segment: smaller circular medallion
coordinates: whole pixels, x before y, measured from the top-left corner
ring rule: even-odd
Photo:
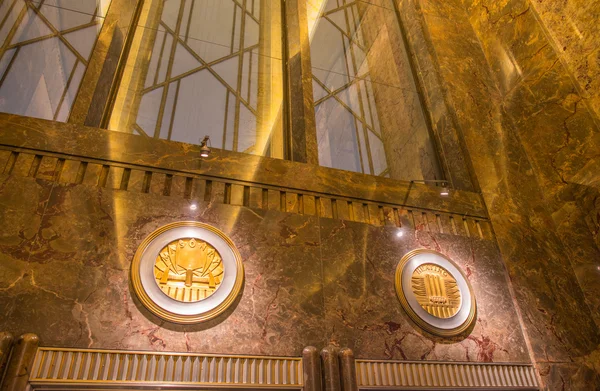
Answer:
[[[446,269],[439,265],[427,263],[420,266],[413,271],[411,282],[412,290],[420,306],[431,315],[443,319],[450,318],[458,313],[461,303],[461,294],[455,278]]]
[[[443,255],[434,251],[421,249],[413,251],[405,255],[399,263],[396,270],[396,289],[397,295],[404,309],[414,322],[425,330],[435,335],[446,337],[459,335],[469,328],[475,319],[476,311],[476,302],[469,283],[465,275],[455,263]]]

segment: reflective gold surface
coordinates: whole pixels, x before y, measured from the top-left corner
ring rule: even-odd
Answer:
[[[460,307],[461,301],[461,294],[455,278],[444,268],[438,265],[430,264],[424,264],[415,269],[411,280],[413,292],[422,308],[435,317],[446,319],[455,315]]]
[[[156,260],[154,271],[156,281],[163,292],[173,299],[184,302],[196,302],[207,298],[212,295],[221,284],[223,276],[223,263],[220,255],[216,249],[208,243],[194,238],[188,238],[171,242],[161,250]]]
[[[415,268],[411,276],[411,284],[410,288],[419,305],[429,314],[440,319],[449,319],[455,316],[461,309],[463,296],[470,298],[470,306],[467,312],[463,312],[460,319],[461,323],[452,328],[446,327],[439,327],[423,317],[411,306],[403,285],[403,276],[406,272],[405,267],[413,258],[422,254],[433,254],[444,259],[448,264],[453,266],[461,273],[461,268],[453,261],[439,252],[431,249],[423,248],[410,251],[403,256],[396,266],[395,281],[395,291],[403,309],[413,322],[424,330],[436,336],[447,338],[459,336],[472,328],[477,312],[477,302],[469,280],[463,275],[464,285],[462,294],[455,277],[447,271],[447,269],[436,264],[425,263]]]
[[[233,302],[239,293],[244,281],[244,271],[241,256],[232,241],[220,230],[210,225],[193,221],[181,221],[168,224],[154,231],[143,240],[135,254],[131,268],[131,278],[135,292],[142,303],[154,314],[164,319],[175,323],[188,324],[198,323],[212,319],[224,312]],[[205,312],[188,315],[174,313],[158,305],[147,293],[142,283],[140,275],[142,257],[145,251],[158,236],[174,228],[179,227],[198,227],[215,233],[229,245],[235,259],[236,269],[235,280],[232,291],[216,306]],[[191,238],[182,238],[168,244],[161,250],[155,262],[154,273],[157,283],[163,292],[173,299],[188,303],[197,302],[209,297],[214,293],[220,284],[223,272],[223,266],[220,254],[210,244]]]
[[[147,351],[49,348],[43,347],[38,350],[31,368],[30,382],[37,388],[69,385],[69,389],[105,389],[115,387],[122,389],[132,389],[153,387],[149,389],[173,388],[182,389],[195,389],[207,387],[260,390],[265,388],[288,389],[301,389],[303,385],[303,360],[297,357],[201,354],[186,352],[153,352]],[[97,370],[99,364],[106,369]]]

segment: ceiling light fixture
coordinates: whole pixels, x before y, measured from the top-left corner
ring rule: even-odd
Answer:
[[[413,183],[417,183],[417,182],[426,184],[429,183],[434,183],[441,184],[442,187],[440,191],[440,196],[446,197],[449,196],[450,192],[450,188],[447,181],[445,180],[410,180],[411,184]]]
[[[202,158],[206,158],[210,155],[211,151],[210,144],[210,138],[207,134],[203,139],[200,144],[200,155]]]

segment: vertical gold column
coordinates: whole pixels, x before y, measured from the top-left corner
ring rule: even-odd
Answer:
[[[321,351],[321,358],[323,363],[324,371],[324,391],[341,391],[340,372],[340,368],[339,361],[338,357],[339,349],[333,346],[328,346]]]
[[[144,0],[112,0],[88,66],[83,78],[80,89],[75,100],[68,122],[81,125],[100,127],[103,115],[110,103],[113,84],[118,76],[119,65],[127,43],[127,34],[136,32],[131,28],[135,23],[137,8]]]
[[[33,334],[23,334],[16,342],[13,353],[11,356],[2,386],[0,391],[22,391],[26,390],[30,376],[31,369],[39,343],[39,339],[37,335]]]
[[[0,387],[2,383],[2,378],[6,367],[14,339],[14,337],[11,333],[5,332],[0,332]]]
[[[264,156],[268,153],[270,157],[284,158],[283,121],[284,116],[283,81],[282,19],[281,2],[268,0],[260,0],[260,36],[259,47],[258,96],[257,109],[258,113],[256,150],[257,154]]]
[[[345,348],[339,351],[340,365],[341,379],[342,391],[358,391],[357,377],[356,374],[355,358],[352,349]]]
[[[292,161],[303,162],[313,164],[318,164],[318,150],[316,132],[316,125],[313,94],[310,52],[310,43],[307,17],[306,0],[285,0],[285,14],[287,42],[287,53],[285,58],[287,62],[289,113],[288,124],[289,128],[290,148],[289,156]]]
[[[304,349],[302,353],[302,365],[303,369],[304,387],[303,391],[322,391],[321,372],[321,363],[318,351],[315,347],[309,346]]]

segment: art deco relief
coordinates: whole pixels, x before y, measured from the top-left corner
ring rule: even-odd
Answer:
[[[244,272],[240,255],[231,240],[222,232],[208,225],[196,222],[176,222],[160,228],[151,234],[142,242],[135,255],[131,271],[134,290],[141,301],[151,312],[164,319],[174,322],[187,324],[201,322],[215,317],[221,313],[234,301],[242,286]]]
[[[221,284],[223,276],[223,264],[221,256],[215,248],[208,243],[194,238],[185,238],[171,242],[161,250],[156,260],[154,273],[156,281],[163,292],[173,299],[184,302],[196,302],[207,298],[212,295]]]
[[[447,270],[440,266],[433,264],[424,264],[414,270],[411,281],[413,292],[420,306],[433,316],[444,319],[450,318],[457,313],[461,303],[461,295],[456,280]]]
[[[475,298],[468,281],[458,266],[452,261],[441,254],[428,250],[415,250],[404,256],[398,265],[396,273],[396,291],[402,305],[413,321],[430,333],[441,336],[454,336],[460,334],[469,328],[475,318],[476,308]]]

